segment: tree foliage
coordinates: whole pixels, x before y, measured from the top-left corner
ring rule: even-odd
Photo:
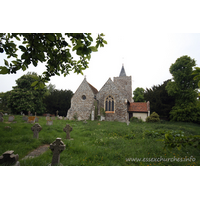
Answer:
[[[10,94],[8,98],[8,106],[14,114],[18,114],[21,112],[27,114],[29,110],[30,111],[33,113],[37,112],[37,114],[42,114],[45,110],[45,106],[43,102],[43,100],[46,94],[47,94],[47,90],[45,87],[42,89],[35,90],[32,86],[31,88],[32,83],[36,80],[37,76],[37,74],[35,73],[26,73],[28,74],[24,75],[18,79],[16,81],[17,86],[13,87],[13,89],[14,90],[10,91]]]
[[[145,100],[150,102],[150,108],[151,112],[155,112],[159,114],[160,118],[169,119],[170,112],[172,108],[175,104],[175,98],[171,96],[169,96],[167,92],[166,87],[167,83],[171,80],[167,80],[161,85],[154,86],[151,88],[146,88],[146,89],[144,93],[144,98]]]
[[[28,68],[31,62],[36,68],[40,61],[41,63],[45,62],[46,70],[42,76],[38,76],[38,79],[32,84],[37,88],[43,88],[45,82],[49,81],[51,76],[57,75],[64,74],[64,76],[68,75],[70,71],[79,74],[88,67],[88,62],[91,57],[91,53],[98,51],[98,47],[104,47],[104,45],[108,43],[103,39],[104,35],[100,33],[96,39],[95,46],[91,46],[93,41],[91,33],[65,33],[64,35],[60,33],[14,33],[10,34],[0,33],[0,53],[5,53],[8,58],[15,59],[10,62],[5,59],[4,62],[5,66],[0,66],[0,74],[11,74],[16,72],[21,69],[24,71]],[[79,56],[79,60],[75,60],[72,55],[72,51],[75,51],[77,56]],[[17,57],[20,49],[22,54],[21,54],[20,58]],[[19,40],[15,43],[14,39]]]
[[[195,122],[199,122],[200,108],[197,99],[198,93],[197,95],[198,81],[194,80],[193,67],[196,66],[195,60],[190,58],[189,56],[183,56],[179,58],[178,58],[175,63],[171,65],[170,69],[170,73],[171,73],[173,77],[173,81],[169,82],[168,83],[166,87],[168,94],[175,97],[175,105],[170,113],[170,116],[173,121]]]
[[[155,112],[154,111],[151,115],[146,118],[146,122],[159,122],[160,120],[159,115]]]
[[[138,87],[133,91],[134,98],[133,96],[134,102],[144,102],[144,91],[146,91],[142,88]]]
[[[73,92],[70,90],[60,90],[54,89],[51,93],[51,94],[45,97],[44,102],[46,106],[46,111],[51,114],[55,114],[58,109],[59,113],[57,113],[61,116],[66,116],[67,114],[68,109],[71,107],[71,99],[73,95]]]
[[[192,74],[192,75],[196,75],[194,76],[194,80],[197,80],[198,82],[198,87],[200,90],[200,67],[195,67],[195,69]],[[200,93],[197,94],[200,96]]]

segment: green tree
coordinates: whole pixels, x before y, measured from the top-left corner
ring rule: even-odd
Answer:
[[[33,72],[34,73],[28,73],[25,75],[24,75],[18,79],[16,81],[17,86],[13,87],[13,89],[14,90],[10,91],[10,94],[8,98],[8,106],[14,114],[18,114],[21,112],[27,114],[29,110],[33,113],[36,112],[38,113],[36,114],[42,114],[45,110],[45,106],[43,102],[43,100],[46,94],[47,94],[47,90],[45,86],[43,89],[41,89],[35,90],[32,86],[31,88],[32,83],[36,80],[37,76],[37,74]]]
[[[145,100],[150,102],[150,108],[151,112],[155,112],[159,114],[160,118],[165,119],[169,119],[170,114],[169,114],[172,108],[175,104],[175,98],[171,96],[169,96],[167,91],[166,88],[168,82],[170,82],[170,80],[166,80],[162,85],[153,86],[152,88],[146,88],[145,92],[144,93],[144,98]]]
[[[170,116],[173,121],[196,122],[200,122],[200,108],[199,104],[197,100],[198,93],[197,92],[198,85],[198,81],[194,79],[193,69],[196,65],[195,60],[190,58],[189,56],[183,56],[179,58],[178,58],[175,63],[171,65],[170,69],[170,73],[171,73],[173,77],[173,81],[168,82],[166,88],[168,92],[168,94],[175,97],[175,105],[170,113]]]
[[[200,67],[195,67],[195,70],[193,71],[193,75],[196,75],[193,77],[195,78],[193,79],[198,81],[198,87],[200,90]],[[197,94],[200,96],[200,93]]]
[[[10,91],[3,93],[2,91],[0,94],[0,110],[1,112],[10,113],[10,110],[8,106],[8,100],[10,93]]]
[[[144,102],[144,91],[146,91],[142,88],[138,87],[133,91],[134,98],[133,96],[134,102]]]
[[[52,91],[50,95],[49,95],[44,98],[44,102],[46,106],[46,110],[48,113],[55,114],[57,110],[59,111],[59,115],[64,116],[68,115],[67,114],[68,109],[71,107],[71,99],[73,95],[73,92],[70,90],[58,90],[56,89]]]
[[[60,33],[14,33],[10,34],[0,33],[0,53],[5,53],[7,56],[7,58],[15,58],[9,63],[6,59],[4,60],[5,66],[0,66],[0,74],[6,74],[15,73],[21,69],[25,71],[31,63],[32,63],[36,68],[39,62],[46,62],[46,66],[47,70],[44,72],[42,76],[38,76],[38,79],[32,84],[37,88],[43,88],[45,82],[49,81],[51,76],[57,75],[64,74],[64,76],[68,75],[70,71],[79,74],[79,73],[83,74],[82,71],[88,68],[88,62],[91,57],[91,53],[98,51],[98,47],[104,47],[104,45],[108,43],[103,39],[104,34],[98,34],[98,37],[96,39],[95,46],[91,46],[94,39],[92,38],[91,33],[65,33],[64,35]],[[72,51],[75,51],[77,56],[79,56],[79,60],[75,60],[72,55]],[[18,60],[18,56],[19,48],[21,51],[21,55]],[[13,39],[19,40],[18,42],[14,42]]]

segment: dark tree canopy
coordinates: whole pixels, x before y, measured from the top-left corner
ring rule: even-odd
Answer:
[[[5,66],[0,66],[0,74],[11,74],[16,72],[21,69],[24,71],[28,68],[31,62],[36,68],[40,61],[41,63],[45,62],[46,70],[42,76],[38,76],[38,79],[31,85],[37,88],[43,88],[45,82],[49,81],[51,76],[57,75],[64,74],[64,76],[68,75],[70,71],[79,74],[88,67],[88,62],[91,57],[91,53],[97,51],[99,47],[104,47],[104,45],[108,43],[103,39],[104,34],[99,34],[96,39],[95,46],[91,46],[94,39],[92,38],[91,33],[65,33],[64,35],[60,33],[14,33],[10,34],[0,33],[0,53],[5,53],[8,58],[14,59],[9,64],[8,60],[4,59]],[[79,60],[74,59],[72,55],[72,51],[75,51],[77,56],[79,56]],[[18,57],[18,52],[20,49],[22,53],[19,59]],[[13,38],[19,41],[18,42],[14,42]]]
[[[166,87],[167,83],[171,80],[166,80],[162,85],[154,86],[151,88],[146,88],[145,92],[144,93],[144,98],[146,101],[150,101],[150,107],[151,113],[154,112],[159,113],[157,114],[161,117],[159,118],[167,119],[168,121],[169,117],[169,113],[174,105],[175,105],[175,98],[171,96],[169,96],[167,92]]]
[[[56,114],[57,109],[59,112],[58,114],[61,116],[66,116],[67,114],[67,112],[71,105],[71,99],[73,95],[73,92],[70,90],[60,90],[54,89],[51,93],[51,94],[45,97],[44,102],[46,106],[46,112],[50,113],[51,114]]]

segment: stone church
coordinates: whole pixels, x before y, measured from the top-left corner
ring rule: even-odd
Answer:
[[[71,100],[71,108],[68,110],[67,117],[70,121],[76,118],[79,120],[83,120],[94,119],[94,115],[99,116],[104,116],[106,121],[114,121],[114,120],[122,122],[127,122],[133,116],[140,118],[144,121],[150,113],[150,107],[149,102],[145,103],[140,103],[133,102],[132,95],[132,76],[126,76],[125,70],[123,64],[121,70],[119,77],[114,77],[113,82],[110,77],[107,81],[99,91],[93,86],[87,82],[86,77],[82,82],[76,91]]]

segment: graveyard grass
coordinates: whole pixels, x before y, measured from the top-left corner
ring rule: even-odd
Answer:
[[[103,121],[89,121],[85,124],[81,121],[57,120],[58,119],[53,120],[53,126],[46,125],[46,117],[39,117],[39,123],[43,129],[39,133],[39,138],[37,139],[33,138],[33,132],[30,130],[33,124],[29,124],[23,121],[21,116],[15,116],[15,121],[18,123],[8,123],[8,116],[4,116],[4,122],[0,122],[0,156],[7,150],[14,150],[14,154],[19,154],[19,161],[21,166],[47,166],[51,163],[53,154],[49,148],[46,152],[39,156],[34,158],[23,159],[26,155],[35,149],[45,144],[49,144],[56,140],[59,136],[67,147],[60,155],[60,163],[64,166],[200,166],[200,151],[196,148],[189,146],[184,147],[180,150],[176,149],[164,149],[164,143],[158,140],[165,136],[158,137],[151,137],[148,133],[153,131],[172,130],[180,130],[186,135],[199,135],[200,125],[189,123],[174,123],[170,122],[150,123],[142,122],[144,123],[131,122],[128,127],[126,123],[114,121],[115,122]],[[192,156],[197,160],[193,161],[180,162],[176,161],[146,162],[136,161],[127,161],[128,158],[171,158],[190,158]],[[75,140],[66,140],[66,133],[62,130],[68,123],[73,129],[69,136]],[[8,126],[12,128],[4,128]]]

